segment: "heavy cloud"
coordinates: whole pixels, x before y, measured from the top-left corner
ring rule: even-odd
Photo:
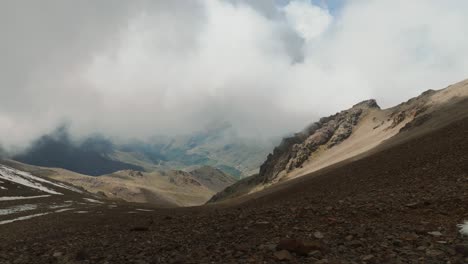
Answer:
[[[440,88],[468,77],[468,35],[466,31],[468,2],[461,0],[372,1],[366,0],[346,1],[331,11],[327,5],[303,0],[289,1],[250,1],[246,0],[216,1],[117,1],[113,0],[93,1],[52,0],[36,1],[17,0],[0,2],[0,144],[9,149],[23,147],[42,134],[50,132],[64,123],[69,125],[72,134],[79,137],[97,133],[122,140],[137,138],[142,139],[161,134],[181,134],[200,129],[215,121],[230,122],[240,135],[255,137],[275,136],[300,129],[317,118],[340,110],[364,99],[376,98],[382,106],[390,106],[428,89]]]

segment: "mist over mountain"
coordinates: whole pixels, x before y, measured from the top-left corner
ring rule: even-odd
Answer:
[[[29,164],[46,167],[62,168],[88,175],[97,176],[106,174],[125,169],[142,170],[142,167],[114,160],[108,157],[114,150],[115,146],[109,141],[99,137],[88,138],[83,143],[76,143],[71,140],[65,128],[60,128],[53,134],[43,136],[33,143],[31,147],[21,154],[11,157],[14,159]]]
[[[45,135],[34,141],[29,148],[15,155],[6,156],[18,161],[38,166],[62,168],[87,175],[98,176],[115,172],[121,170],[134,170],[151,172],[175,169],[191,170],[203,166],[212,166],[238,178],[245,177],[257,172],[260,165],[273,147],[280,140],[255,140],[239,137],[228,123],[211,124],[207,129],[190,134],[170,137],[156,136],[146,141],[133,140],[125,143],[115,142],[101,135],[94,135],[77,141],[70,137],[69,129],[65,126],[59,128],[53,133]]]
[[[432,0],[400,1],[310,1],[304,0],[284,1],[250,0],[189,1],[70,1],[45,0],[41,1],[3,1],[0,5],[0,53],[3,58],[0,63],[0,144],[8,151],[23,149],[40,136],[52,133],[61,124],[68,123],[70,136],[77,140],[97,133],[124,142],[133,139],[145,141],[156,135],[190,134],[204,129],[216,120],[229,122],[239,135],[255,139],[277,137],[298,130],[311,120],[334,113],[362,100],[375,98],[383,108],[417,95],[426,89],[442,87],[465,78],[468,59],[468,38],[465,32],[467,2],[458,0],[440,1]]]

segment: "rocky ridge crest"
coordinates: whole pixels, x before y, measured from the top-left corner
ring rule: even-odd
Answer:
[[[375,100],[371,99],[357,104],[347,110],[342,111],[331,116],[322,118],[318,121],[309,126],[303,131],[283,140],[279,146],[274,149],[273,153],[269,154],[266,161],[261,165],[259,176],[263,183],[274,182],[280,180],[282,171],[289,172],[300,167],[315,153],[319,151],[323,148],[328,149],[338,145],[345,140],[350,137],[355,127],[366,112],[372,109],[380,109]]]

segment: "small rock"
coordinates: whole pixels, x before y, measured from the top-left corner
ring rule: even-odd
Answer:
[[[314,263],[315,264],[325,264],[329,263],[328,259],[321,259],[323,260],[319,260]]]
[[[425,251],[426,249],[426,247],[424,246],[421,246],[417,247],[417,250],[420,251]]]
[[[280,241],[276,248],[278,250],[287,250],[287,251],[295,253],[302,256],[306,256],[311,252],[315,250],[320,250],[318,251],[324,250],[322,246],[319,242],[315,241],[304,241],[292,239],[286,239],[281,241]]]
[[[320,232],[318,231],[314,233],[314,237],[318,239],[320,239],[324,238],[324,235]]]
[[[401,240],[395,239],[392,241],[393,246],[397,247],[401,247],[403,246],[403,242]]]
[[[58,258],[62,256],[64,254],[61,252],[54,252],[53,254],[53,258],[54,257]]]
[[[363,246],[362,242],[358,240],[352,240],[354,241],[350,241],[348,244],[348,246],[352,247],[353,248],[358,248]]]
[[[429,250],[427,250],[426,253],[427,256],[436,257],[444,254],[444,252],[439,250],[433,249]]]
[[[459,244],[455,246],[455,251],[460,254],[464,256],[464,257],[468,257],[468,244]]]
[[[274,253],[274,255],[278,260],[283,261],[288,261],[292,260],[293,257],[292,256],[289,251],[285,250],[280,250],[282,251],[278,251]]]
[[[82,249],[83,250],[79,250],[76,254],[75,259],[79,261],[83,261],[88,259],[89,257],[89,255],[86,250]]]
[[[262,244],[264,245],[260,245],[259,248],[260,250],[264,250],[273,251],[276,249],[276,245],[272,244]]]
[[[253,228],[258,229],[266,229],[271,228],[271,223],[266,221],[258,221],[253,224]]]
[[[428,234],[433,236],[438,237],[442,236],[442,233],[438,231],[434,231],[432,232],[428,232]]]
[[[374,257],[374,255],[367,255],[363,257],[362,258],[363,261],[368,261],[373,259]]]
[[[316,250],[313,251],[308,254],[309,257],[313,257],[318,259],[319,258],[323,255],[322,254],[320,251]]]

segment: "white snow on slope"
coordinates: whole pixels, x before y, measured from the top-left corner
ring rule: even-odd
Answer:
[[[458,225],[458,227],[460,228],[460,232],[463,236],[464,235],[468,236],[468,221],[464,221],[466,222],[463,224]]]
[[[59,183],[52,182],[39,177],[33,175],[29,173],[18,170],[2,165],[0,165],[0,178],[13,182],[48,193],[58,195],[62,195],[62,193],[58,192],[47,187],[40,183],[43,183],[55,186],[61,188],[73,191],[79,193],[83,193],[76,188]]]
[[[19,184],[32,188],[51,194],[62,195],[62,193],[57,192],[43,185],[38,182],[42,182],[51,183],[30,174],[13,169],[2,165],[0,165],[0,178]]]
[[[87,198],[82,198],[85,200],[89,202],[94,203],[103,204],[103,202],[93,199]]]
[[[5,187],[0,186],[0,189],[3,190],[7,190],[7,188]]]
[[[0,197],[0,201],[4,201],[19,200],[31,199],[40,198],[48,197],[51,195],[41,195],[37,196],[10,196]]]
[[[50,213],[41,213],[39,214],[30,215],[26,216],[20,217],[14,219],[8,220],[0,221],[0,225],[6,224],[18,221],[30,219],[36,217],[46,215]]]
[[[71,203],[65,203],[63,204],[55,204],[49,205],[49,208],[52,209],[57,209],[69,207],[73,204]]]
[[[5,215],[13,214],[14,213],[26,211],[33,210],[37,208],[37,205],[33,204],[27,204],[23,205],[15,206],[4,209],[0,209],[0,216]]]
[[[73,210],[76,208],[63,208],[65,209],[60,209],[55,211],[55,213],[59,213],[67,211]]]

